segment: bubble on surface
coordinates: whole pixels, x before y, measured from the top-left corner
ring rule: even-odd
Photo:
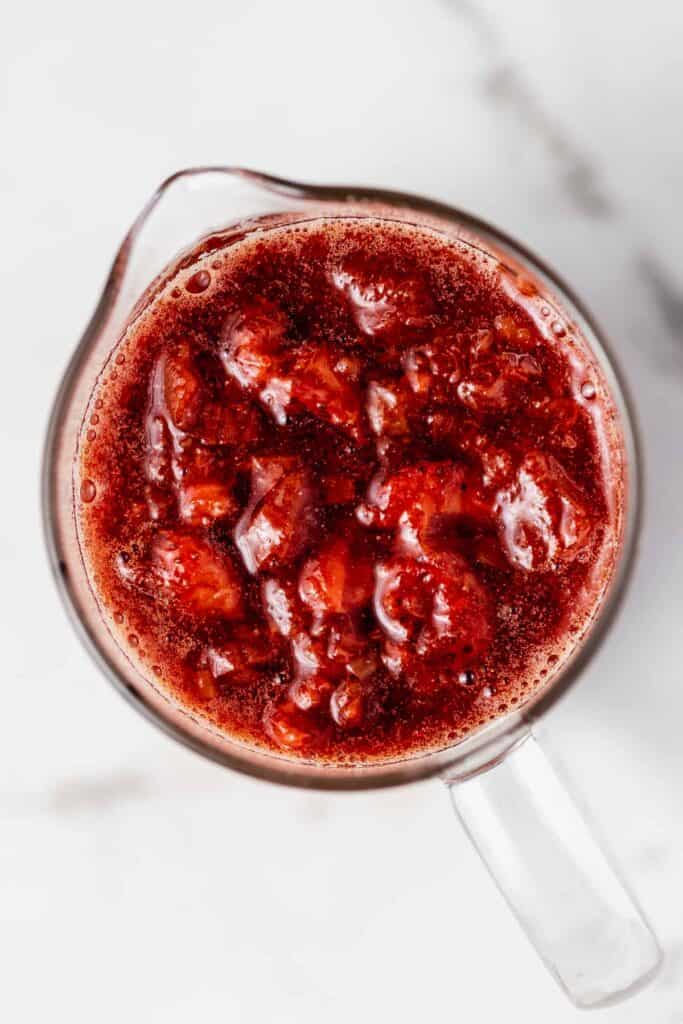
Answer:
[[[200,270],[190,277],[185,284],[186,291],[192,294],[197,294],[206,290],[209,286],[211,282],[211,276],[207,270]]]
[[[89,503],[93,501],[97,493],[95,483],[89,479],[85,479],[81,482],[80,491],[81,500],[86,503]]]
[[[588,381],[582,384],[581,389],[581,394],[583,398],[587,400],[591,400],[595,398],[596,394],[596,389],[592,382]]]
[[[566,330],[563,324],[559,321],[554,321],[552,325],[552,331],[555,337],[560,338],[564,337],[566,333]]]
[[[91,442],[94,441],[97,436],[97,432],[93,429],[89,429],[86,434],[86,436],[87,440]]]

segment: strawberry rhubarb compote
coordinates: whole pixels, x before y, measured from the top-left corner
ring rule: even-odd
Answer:
[[[519,277],[479,246],[426,228],[366,217],[322,218],[297,225],[269,227],[201,246],[149,292],[102,373],[84,422],[78,464],[78,524],[87,571],[109,629],[149,680],[189,713],[241,741],[295,756],[339,763],[391,759],[448,744],[522,701],[560,667],[592,622],[611,577],[621,538],[624,481],[618,418],[600,369],[581,335],[533,280]]]

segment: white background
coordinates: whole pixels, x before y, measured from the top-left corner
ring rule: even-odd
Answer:
[[[346,795],[288,791],[230,774],[177,747],[134,714],[98,675],[69,629],[47,570],[39,524],[38,475],[43,431],[59,375],[89,317],[115,249],[137,210],[163,177],[184,165],[226,162],[319,182],[355,181],[424,193],[469,208],[525,240],[571,281],[612,337],[635,396],[645,441],[648,505],[636,582],[609,643],[541,730],[613,847],[664,944],[668,959],[658,981],[632,1001],[600,1013],[606,1022],[683,1022],[683,681],[680,674],[683,583],[681,436],[683,341],[681,78],[682,6],[665,0],[637,4],[583,0],[347,0],[343,3],[218,0],[12,3],[3,15],[1,163],[2,361],[0,412],[0,654],[3,670],[0,728],[0,1016],[4,1021],[161,1022],[219,1019],[247,1024],[370,1021],[577,1021],[578,1016],[540,965],[450,814],[446,794],[437,782],[384,792]]]

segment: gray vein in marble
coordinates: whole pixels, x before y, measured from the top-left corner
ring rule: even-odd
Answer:
[[[639,850],[632,858],[632,862],[643,872],[656,873],[666,869],[672,858],[672,852],[670,848],[667,844],[660,842],[650,842]]]
[[[657,988],[661,990],[678,992],[681,978],[683,974],[683,943],[679,943],[668,944],[666,948],[666,957],[657,980]]]
[[[559,167],[561,188],[570,203],[584,216],[607,219],[614,214],[614,205],[600,184],[598,172],[593,162],[572,138],[564,126],[554,120],[536,95],[513,58],[506,50],[502,37],[492,20],[484,10],[471,0],[445,0],[446,5],[467,24],[481,47],[494,65],[494,69],[486,79],[484,93],[493,104],[512,113],[526,132],[543,146]]]
[[[554,160],[560,171],[559,179],[564,195],[577,211],[588,217],[610,219],[620,213],[620,209],[606,193],[600,182],[598,170],[593,162],[562,125],[556,122],[535,93],[512,55],[507,51],[504,39],[495,22],[476,0],[441,0],[444,4],[468,26],[483,53],[493,66],[484,83],[485,96],[498,107],[514,114],[529,138],[537,140]],[[637,256],[637,273],[647,286],[664,326],[678,345],[683,344],[683,293],[661,262],[651,253],[644,249]]]
[[[100,811],[109,811],[124,803],[146,798],[150,791],[145,779],[140,775],[132,773],[121,773],[107,777],[86,779],[76,778],[61,783],[54,787],[49,797],[49,810],[59,816],[63,816]]]
[[[645,252],[640,255],[638,263],[639,272],[647,283],[654,296],[658,308],[666,325],[674,336],[683,343],[683,294],[666,270],[655,256],[649,253]]]

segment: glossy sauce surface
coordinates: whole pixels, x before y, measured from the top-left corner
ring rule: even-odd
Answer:
[[[169,697],[236,738],[293,756],[345,763],[388,759],[447,744],[517,704],[555,672],[590,625],[612,573],[620,541],[623,506],[623,461],[616,414],[603,377],[585,342],[532,280],[515,275],[474,245],[399,223],[348,218],[259,231],[191,260],[142,307],[104,371],[84,422],[79,459],[78,523],[86,567],[103,613],[120,644]]]

